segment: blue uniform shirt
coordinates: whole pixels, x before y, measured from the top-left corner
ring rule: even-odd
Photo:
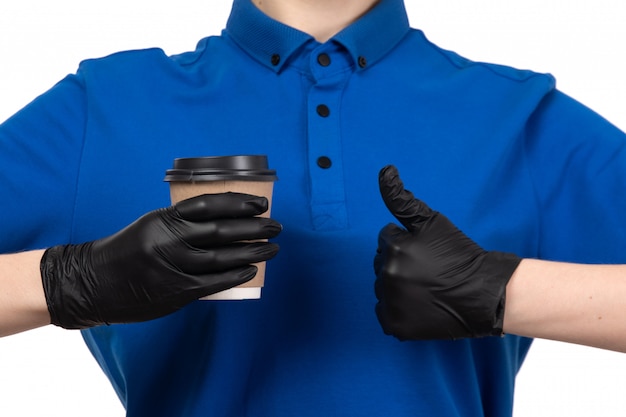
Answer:
[[[132,417],[253,416],[503,416],[511,414],[515,376],[531,342],[515,336],[452,341],[401,342],[383,334],[374,315],[373,262],[379,229],[393,220],[380,199],[376,175],[385,164],[396,164],[408,188],[453,221],[485,248],[514,252],[521,256],[587,262],[626,262],[626,144],[624,134],[597,115],[555,89],[552,76],[471,61],[431,44],[421,31],[410,29],[402,0],[382,0],[374,9],[325,44],[266,17],[247,0],[236,0],[224,34],[202,40],[194,52],[168,57],[159,49],[124,52],[82,63],[76,74],[69,76],[0,126],[0,209],[1,251],[11,251],[100,238],[117,231],[147,211],[169,205],[169,190],[162,178],[175,157],[265,153],[280,178],[275,187],[273,217],[284,224],[278,257],[269,262],[262,300],[195,302],[173,315],[142,324],[102,326],[83,332],[86,341]]]

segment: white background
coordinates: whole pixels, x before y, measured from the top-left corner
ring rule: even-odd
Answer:
[[[523,2],[500,0],[468,0],[428,1],[406,0],[412,26],[424,29],[429,38],[441,46],[473,59],[505,64],[555,74],[560,89],[593,108],[622,129],[626,131],[626,67],[624,63],[626,7],[624,0],[527,0]],[[80,60],[100,56],[120,50],[159,46],[171,54],[193,49],[200,38],[220,32],[230,11],[230,1],[186,0],[110,0],[106,1],[62,0],[2,0],[0,4],[0,120],[4,120],[68,73],[74,72]],[[0,416],[116,417],[124,414],[111,387],[87,351],[79,334],[50,327],[0,339]],[[626,355],[548,341],[536,341],[518,378],[515,417],[572,416],[626,416]]]

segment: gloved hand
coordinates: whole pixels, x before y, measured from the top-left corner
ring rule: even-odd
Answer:
[[[404,187],[395,166],[387,166],[380,171],[379,178],[380,191],[386,206],[407,230],[390,223],[380,231],[374,266],[376,275],[375,290],[378,301],[376,308],[377,317],[385,333],[403,340],[450,339],[496,335],[502,335],[505,301],[505,288],[521,259],[512,254],[485,251],[450,222],[444,215],[432,210]]]
[[[139,322],[160,317],[176,311],[188,303],[201,297],[239,285],[253,278],[258,268],[249,264],[268,260],[277,254],[279,248],[276,244],[265,242],[244,243],[239,241],[273,238],[281,231],[282,226],[273,219],[254,217],[268,210],[266,198],[234,193],[197,196],[180,202],[174,206],[149,212],[122,230],[106,238],[81,244],[56,246],[45,250],[40,267],[46,300],[53,324],[70,329],[85,328],[102,324]]]

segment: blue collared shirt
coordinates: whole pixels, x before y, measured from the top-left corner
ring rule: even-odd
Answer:
[[[385,164],[396,164],[407,187],[434,208],[443,212],[485,248],[514,252],[521,256],[587,262],[626,262],[626,155],[624,134],[596,114],[555,89],[552,76],[472,61],[433,45],[420,31],[409,28],[402,0],[381,0],[368,14],[324,44],[266,17],[247,0],[236,0],[224,34],[202,40],[195,51],[167,58],[160,49],[124,52],[82,63],[80,68],[0,126],[0,226],[3,252],[96,239],[117,231],[147,211],[170,204],[167,184],[161,180],[176,157],[265,153],[280,178],[275,187],[273,216],[283,224],[279,255],[268,263],[266,286],[260,301],[196,302],[168,317],[141,324],[104,326],[83,332],[86,341],[132,416],[397,416],[501,416],[511,414],[515,375],[531,342],[515,336],[454,341],[400,342],[383,334],[374,315],[373,262],[378,231],[393,219],[380,200],[376,175]]]

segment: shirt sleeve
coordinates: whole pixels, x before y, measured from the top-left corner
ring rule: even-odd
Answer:
[[[86,123],[86,101],[83,86],[78,75],[70,75],[0,125],[0,197],[2,201],[0,212],[0,253],[47,247],[58,243],[68,243],[71,235],[72,219],[83,139]]]
[[[602,117],[561,92],[555,90],[543,100],[530,120],[526,132],[526,149],[529,160],[529,170],[536,188],[541,230],[539,237],[540,258],[555,260],[590,263],[626,263],[626,135]]]

